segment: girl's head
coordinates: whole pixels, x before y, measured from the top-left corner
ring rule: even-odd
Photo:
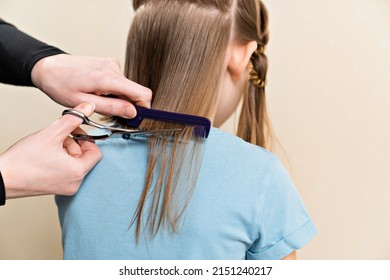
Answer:
[[[236,108],[243,96],[243,104],[240,120],[238,134],[245,140],[261,146],[266,146],[269,129],[267,114],[265,108],[265,85],[267,65],[264,49],[268,41],[268,19],[266,9],[260,0],[134,0],[133,5],[136,12],[128,37],[126,57],[125,74],[128,78],[153,90],[152,108],[209,117],[217,127],[224,122]],[[133,222],[137,222],[137,239],[140,233],[140,225],[144,223],[149,224],[150,231],[154,233],[168,221],[173,231],[189,199],[176,199],[174,194],[184,191],[176,189],[181,175],[191,178],[187,192],[190,197],[199,169],[199,160],[201,156],[202,139],[195,139],[191,127],[149,120],[142,123],[140,129],[183,128],[182,132],[175,132],[174,142],[162,140],[156,136],[150,139],[149,163],[144,191],[141,197]],[[151,193],[153,194],[146,221],[143,219],[145,202]],[[181,145],[190,141],[193,145]],[[179,200],[184,204],[177,206]]]
[[[238,135],[247,141],[265,147],[269,147],[270,130],[265,103],[265,85],[267,70],[267,60],[264,51],[269,39],[268,28],[268,17],[266,9],[260,0],[134,0],[133,4],[136,14],[128,37],[125,73],[128,78],[152,89],[153,93],[152,107],[160,109],[204,116],[210,118],[216,127],[220,125],[234,112],[243,96],[243,101],[238,131]],[[145,124],[147,129],[152,124]]]

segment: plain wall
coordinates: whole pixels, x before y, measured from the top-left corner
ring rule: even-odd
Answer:
[[[302,259],[390,259],[390,144],[390,84],[387,79],[390,72],[390,2],[386,0],[293,0],[267,0],[270,13],[271,40],[266,52],[270,61],[267,91],[271,117],[276,135],[285,152],[277,151],[286,164],[320,233],[298,254]],[[77,0],[62,1],[58,0],[0,0],[0,17],[14,24],[20,29],[44,41],[59,47],[72,54],[82,55],[117,57],[123,64],[126,38],[132,14],[131,1]],[[0,208],[0,259],[58,259],[62,257],[60,229],[53,197],[38,197],[8,201],[6,206]],[[19,139],[47,125],[60,116],[63,108],[35,89],[0,85],[0,126],[1,132],[0,153]],[[234,116],[222,127],[226,130],[233,131],[238,116]]]

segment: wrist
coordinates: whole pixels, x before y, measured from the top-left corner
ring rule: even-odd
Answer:
[[[55,71],[56,67],[57,69],[59,65],[61,65],[63,57],[67,56],[67,54],[55,54],[57,55],[53,55],[45,57],[41,59],[36,63],[32,69],[31,74],[31,78],[32,82],[36,87],[45,92],[45,87],[47,84],[47,80],[46,82],[47,77],[51,75],[53,70]]]
[[[24,179],[26,174],[20,174],[20,169],[24,168],[19,168],[14,164],[7,159],[6,153],[0,155],[0,170],[4,191],[4,195],[6,200],[25,197],[34,196],[45,194],[41,191],[34,191],[30,185],[34,182],[28,182]],[[1,193],[0,195],[0,201],[1,199]]]

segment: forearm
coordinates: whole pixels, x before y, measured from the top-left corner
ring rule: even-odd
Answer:
[[[45,57],[57,54],[65,53],[57,48],[46,44],[20,31],[12,25],[7,23],[0,19],[0,82],[17,85],[33,86],[31,79],[31,72],[36,62]]]
[[[43,195],[47,194],[40,190],[32,189],[25,183],[28,183],[22,179],[26,176],[21,169],[19,171],[17,166],[13,166],[12,163],[8,162],[5,154],[0,154],[0,177],[2,190],[0,190],[0,204],[5,204],[1,202],[5,199],[9,199],[32,196]]]
[[[296,251],[293,251],[293,252],[286,256],[287,257],[282,258],[282,260],[297,260],[297,255]]]

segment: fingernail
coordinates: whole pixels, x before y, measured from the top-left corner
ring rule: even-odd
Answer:
[[[134,107],[126,107],[125,112],[125,114],[124,114],[126,118],[134,118],[136,115],[136,111]]]
[[[90,102],[87,102],[83,104],[83,109],[87,112],[85,113],[90,113],[94,112],[94,111],[96,107],[94,103]]]

